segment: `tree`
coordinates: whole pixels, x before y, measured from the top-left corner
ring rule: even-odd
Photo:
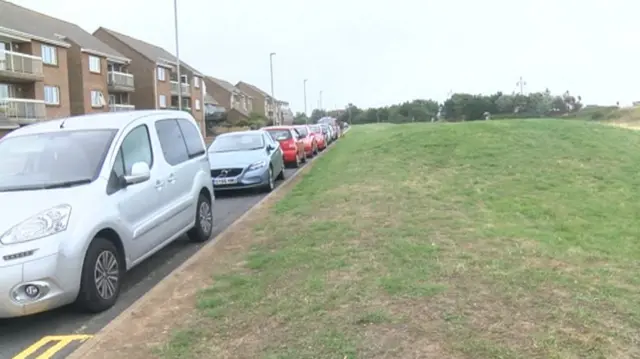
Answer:
[[[293,123],[298,125],[302,124],[306,124],[311,122],[307,115],[306,114],[298,111],[294,117]]]
[[[247,122],[246,126],[248,126],[252,129],[258,129],[265,126],[269,123],[269,119],[262,115],[258,113],[254,112],[252,112],[246,122]]]
[[[314,109],[312,112],[311,118],[310,119],[310,123],[315,123],[320,119],[326,116],[328,116],[327,115],[326,111],[319,109]]]

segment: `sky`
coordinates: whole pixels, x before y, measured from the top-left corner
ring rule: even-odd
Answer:
[[[548,87],[554,93],[568,91],[582,97],[585,104],[627,104],[639,99],[640,25],[637,19],[640,2],[631,0],[392,0],[330,0],[314,1],[292,0],[178,0],[180,58],[203,73],[235,83],[242,80],[270,92],[269,54],[274,51],[274,85],[276,98],[289,101],[294,111],[304,111],[303,80],[307,79],[307,111],[318,108],[321,90],[323,109],[342,108],[349,102],[361,107],[385,106],[415,99],[445,100],[449,92],[491,93],[519,91],[516,85],[521,75],[526,84],[524,92],[541,91]],[[90,33],[102,26],[160,46],[175,54],[174,12],[172,0],[112,0],[101,2],[93,0],[9,0],[15,3],[79,25]]]

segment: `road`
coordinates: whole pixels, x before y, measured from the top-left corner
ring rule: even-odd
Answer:
[[[74,350],[86,339],[97,332],[148,291],[167,275],[202,247],[189,241],[185,238],[176,241],[141,264],[127,274],[118,303],[109,310],[97,315],[80,314],[67,307],[50,312],[27,317],[5,320],[0,319],[0,359],[61,359]],[[216,236],[265,196],[254,192],[241,192],[217,196],[214,209],[214,218],[217,223],[213,230]],[[36,352],[26,356],[24,350],[39,347]],[[287,178],[296,172],[293,168],[285,172]],[[37,344],[49,341],[44,345]],[[59,338],[50,336],[65,336]]]

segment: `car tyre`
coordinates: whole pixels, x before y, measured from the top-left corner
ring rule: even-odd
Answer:
[[[213,226],[213,212],[210,199],[204,194],[200,194],[197,204],[195,223],[194,227],[188,231],[188,236],[191,241],[196,242],[205,242],[211,237]]]
[[[275,180],[273,174],[273,169],[271,165],[269,167],[268,173],[269,179],[267,184],[264,189],[266,193],[273,191],[273,190],[275,187]]]
[[[277,179],[277,180],[281,180],[281,181],[285,180],[285,172],[284,165],[280,173],[278,174]]]
[[[314,143],[312,151],[313,151],[313,155],[316,156],[318,155],[318,150],[317,143]]]
[[[304,163],[308,162],[307,161],[307,155],[305,151],[303,151],[303,157],[301,162]]]
[[[82,310],[94,313],[102,312],[112,307],[116,302],[119,297],[125,264],[123,259],[114,244],[105,238],[95,237],[91,243],[85,255],[81,276],[80,290],[77,298],[76,303]]]

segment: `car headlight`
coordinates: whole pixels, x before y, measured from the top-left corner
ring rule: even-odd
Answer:
[[[254,170],[256,170],[264,167],[268,164],[267,163],[266,161],[260,161],[255,163],[254,163],[250,165],[248,169],[249,171]]]
[[[11,244],[24,242],[38,239],[46,237],[66,230],[71,212],[71,205],[64,204],[50,208],[31,217],[18,224],[7,231],[0,237],[0,242],[4,244]]]

